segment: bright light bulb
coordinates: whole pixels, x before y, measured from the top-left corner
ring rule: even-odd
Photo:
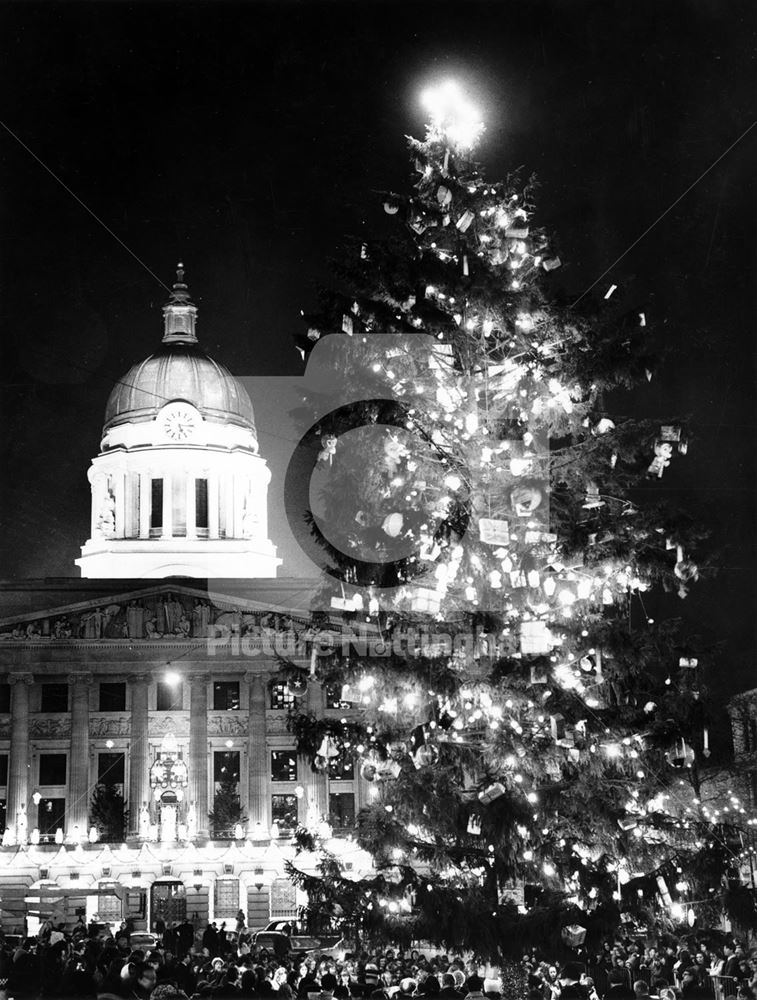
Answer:
[[[475,145],[483,130],[479,112],[465,96],[460,87],[455,81],[449,80],[439,85],[425,90],[421,95],[421,103],[429,115],[432,128],[442,133],[448,141],[463,148],[469,148]]]

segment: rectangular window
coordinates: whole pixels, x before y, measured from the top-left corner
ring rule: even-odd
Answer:
[[[0,713],[10,713],[10,685],[7,683],[0,683]]]
[[[297,762],[295,750],[284,750],[282,751],[272,751],[271,756],[271,780],[277,782],[292,782],[297,780]]]
[[[153,529],[162,529],[163,523],[163,479],[151,479],[151,504],[150,527]]]
[[[240,907],[239,901],[240,897],[239,886],[239,880],[234,878],[217,878],[214,885],[214,919],[231,919],[235,918]]]
[[[354,780],[354,762],[350,755],[345,754],[341,754],[330,759],[329,764],[329,778],[332,780]]]
[[[270,895],[270,915],[272,919],[297,918],[298,910],[296,898],[296,887],[288,878],[279,878],[272,881]]]
[[[183,704],[183,692],[181,683],[169,683],[160,679],[157,683],[156,710],[161,711],[175,711],[182,710]]]
[[[280,683],[275,683],[271,685],[271,709],[278,710],[285,710],[291,707],[296,703],[294,697],[290,692],[286,684]]]
[[[7,805],[6,799],[2,798],[4,799],[0,799],[0,833],[4,833],[6,826],[6,819],[7,813],[6,809]]]
[[[272,822],[278,825],[280,832],[292,830],[296,828],[298,820],[297,808],[298,802],[296,795],[292,794],[274,794],[271,798],[271,812]]]
[[[63,829],[65,820],[65,798],[41,798],[38,807],[38,817],[37,826],[42,836],[52,838],[55,834],[57,829]]]
[[[222,681],[213,683],[213,706],[214,710],[227,711],[235,711],[239,710],[240,704],[240,687],[239,682],[231,681]]]
[[[343,685],[339,684],[331,684],[326,687],[325,696],[327,709],[346,709],[352,707],[352,703],[341,699]]]
[[[202,529],[207,529],[209,525],[208,516],[208,479],[195,479],[195,497],[196,527]]]
[[[232,780],[238,784],[240,776],[240,755],[239,751],[216,751],[213,756],[213,762],[214,782],[219,783],[225,781]]]
[[[9,754],[0,754],[0,787],[4,787],[7,786],[8,780],[8,768]]]
[[[126,711],[126,684],[117,682],[101,682],[99,686],[99,711],[104,712]]]
[[[46,786],[61,786],[66,784],[67,776],[67,757],[65,753],[49,754],[42,753],[39,757],[39,784]]]
[[[43,712],[60,713],[64,713],[68,711],[68,683],[43,683],[41,686],[41,695],[40,710]]]
[[[119,785],[123,786],[125,781],[125,753],[98,753],[98,783],[103,784]]]
[[[121,899],[114,894],[106,894],[102,893],[97,898],[97,911],[101,922],[112,922],[117,925],[121,922],[123,915],[123,905]],[[106,887],[102,882],[99,887],[102,889]]]
[[[339,829],[353,828],[355,824],[355,798],[353,793],[340,793],[330,793],[329,798],[329,822],[334,830]]]

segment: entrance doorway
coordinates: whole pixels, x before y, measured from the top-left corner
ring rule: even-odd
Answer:
[[[151,889],[150,922],[150,930],[154,929],[156,920],[160,919],[167,925],[183,922],[186,917],[186,890],[183,882],[167,880],[155,882]]]

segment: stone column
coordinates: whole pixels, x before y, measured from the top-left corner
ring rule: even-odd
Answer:
[[[173,538],[173,481],[170,475],[164,473],[163,480],[163,515],[162,538]]]
[[[209,835],[208,756],[208,726],[207,722],[208,700],[208,686],[210,679],[209,674],[198,674],[189,676],[190,690],[189,780],[189,801],[194,804],[197,824],[197,839],[207,839]]]
[[[133,675],[128,678],[131,689],[131,730],[129,756],[129,788],[127,805],[128,809],[128,837],[133,838],[138,837],[140,811],[143,805],[149,803],[150,792],[149,785],[148,703],[148,675]]]
[[[30,766],[29,739],[29,688],[33,682],[33,677],[29,674],[12,674],[8,678],[11,688],[11,733],[6,815],[8,826],[15,828],[16,815],[23,804],[28,815],[29,807]],[[27,826],[29,831],[38,825],[36,815],[27,819]]]
[[[299,777],[305,789],[305,795],[300,807],[305,811],[299,816],[301,823],[306,820],[308,810],[312,802],[319,818],[328,816],[328,772],[315,772],[306,756],[300,756],[298,762]],[[322,720],[324,714],[324,694],[322,686],[311,679],[308,689],[307,700],[307,712]]]
[[[236,514],[236,503],[235,499],[236,479],[232,472],[227,472],[224,478],[225,508],[226,538],[238,538],[241,534],[240,526],[242,521],[237,519]]]
[[[193,472],[189,472],[186,477],[186,538],[191,539],[196,538],[196,495],[195,476]]]
[[[66,835],[70,838],[74,832],[74,827],[78,827],[79,838],[85,843],[89,827],[88,816],[91,793],[89,779],[89,695],[92,682],[92,674],[84,672],[76,672],[69,675],[69,683],[71,687],[71,729],[68,788]]]
[[[209,472],[208,477],[208,538],[215,539],[219,538],[219,481],[217,473]]]
[[[152,498],[151,495],[151,476],[147,473],[139,473],[139,480],[138,523],[138,530],[139,538],[145,539],[150,537],[151,507]]]
[[[266,738],[266,699],[268,675],[249,672],[247,676],[249,695],[248,710],[248,821],[250,830],[259,821],[268,832],[271,824],[270,809],[269,757]]]
[[[126,534],[126,507],[125,484],[125,473],[122,471],[115,471],[112,475],[115,506],[115,526],[114,537],[120,538],[124,538]]]

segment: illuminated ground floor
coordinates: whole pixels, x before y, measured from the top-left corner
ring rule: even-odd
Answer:
[[[140,845],[92,844],[69,847],[62,845],[31,845],[0,851],[0,908],[4,932],[35,934],[41,920],[51,918],[70,927],[80,919],[108,922],[116,927],[130,917],[136,930],[153,930],[157,919],[170,923],[190,920],[199,929],[210,921],[223,922],[232,930],[239,910],[244,911],[249,928],[262,928],[269,920],[294,917],[306,900],[286,875],[285,864],[290,859],[302,870],[314,873],[319,858],[312,854],[296,856],[290,843],[232,841],[183,846],[146,843]],[[370,871],[370,858],[349,839],[334,838],[325,846],[341,859],[347,872],[353,871],[357,877]]]

